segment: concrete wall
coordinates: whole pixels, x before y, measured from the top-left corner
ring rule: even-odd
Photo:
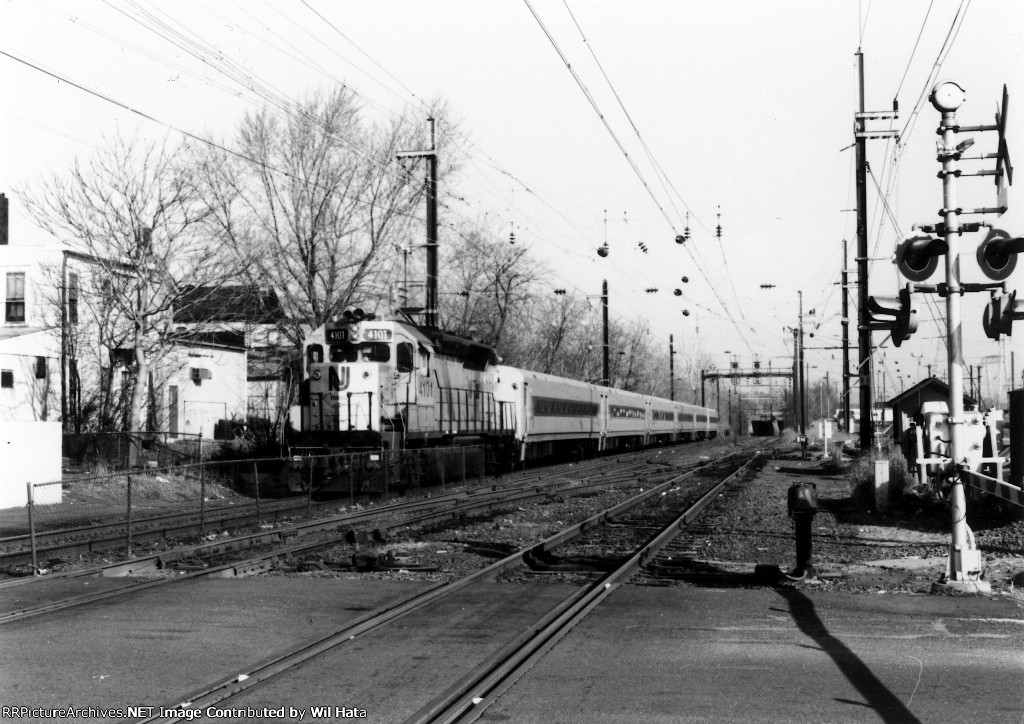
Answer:
[[[0,421],[0,470],[4,471],[0,477],[0,509],[25,506],[27,502],[27,483],[48,483],[60,481],[62,473],[61,426],[59,422],[16,422]],[[62,487],[58,484],[37,488],[34,496],[36,504],[44,505],[60,503],[62,498]]]
[[[60,403],[60,364],[59,343],[47,329],[0,339],[0,371],[5,372],[12,382],[12,387],[0,387],[0,422],[30,422],[59,420],[61,412]],[[39,358],[44,360],[40,369]]]

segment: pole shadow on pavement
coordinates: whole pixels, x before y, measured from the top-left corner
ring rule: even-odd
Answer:
[[[899,699],[846,644],[830,633],[817,613],[812,600],[797,589],[786,587],[776,587],[776,592],[786,600],[789,606],[789,612],[801,632],[813,639],[824,653],[829,655],[841,672],[862,695],[864,702],[837,698],[838,702],[868,707],[876,711],[882,721],[891,724],[922,724]]]

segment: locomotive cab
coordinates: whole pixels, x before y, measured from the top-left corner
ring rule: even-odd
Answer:
[[[430,384],[430,351],[426,345],[427,341],[407,325],[363,318],[327,322],[320,338],[306,345],[305,369],[307,389],[303,406],[303,429],[321,437],[337,438],[339,434],[353,444],[379,445],[381,438],[401,434],[415,415],[418,401],[429,402],[433,397]]]

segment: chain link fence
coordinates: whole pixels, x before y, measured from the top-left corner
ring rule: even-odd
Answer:
[[[336,511],[339,503],[355,504],[357,498],[386,498],[431,486],[445,487],[480,482],[493,465],[488,448],[481,446],[392,451],[377,449],[339,454],[196,462],[162,467],[150,462],[147,466],[103,474],[65,474],[63,481],[27,485],[27,505],[0,511],[0,572],[32,574],[61,565],[71,559],[94,554],[129,558],[168,539],[199,540],[225,530],[258,527],[283,518],[315,517],[322,508]]]
[[[163,468],[198,461],[203,457],[203,440],[201,435],[179,433],[173,436],[165,432],[95,432],[76,434],[63,434],[62,453],[66,466],[73,470],[100,470],[107,471],[124,470],[136,466],[152,466]],[[139,457],[133,466],[131,459],[133,447]]]

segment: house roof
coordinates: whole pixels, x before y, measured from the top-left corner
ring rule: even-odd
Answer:
[[[282,375],[296,357],[296,351],[292,348],[271,347],[249,349],[247,360],[247,377],[251,380],[258,380],[281,379]]]
[[[175,306],[173,321],[177,323],[236,322],[259,324],[271,324],[283,320],[285,316],[276,293],[271,289],[265,290],[249,285],[219,286],[218,287],[202,286],[186,287]]]
[[[916,399],[924,390],[931,389],[948,399],[950,387],[947,383],[934,377],[930,377],[919,382],[898,395],[887,401],[886,405],[892,407],[901,405],[906,401]],[[976,405],[977,401],[971,397],[965,394],[963,398],[964,405]]]
[[[168,336],[177,344],[184,347],[195,346],[203,346],[234,349],[245,349],[245,336],[243,332],[227,331],[204,331],[200,332],[179,332]]]

